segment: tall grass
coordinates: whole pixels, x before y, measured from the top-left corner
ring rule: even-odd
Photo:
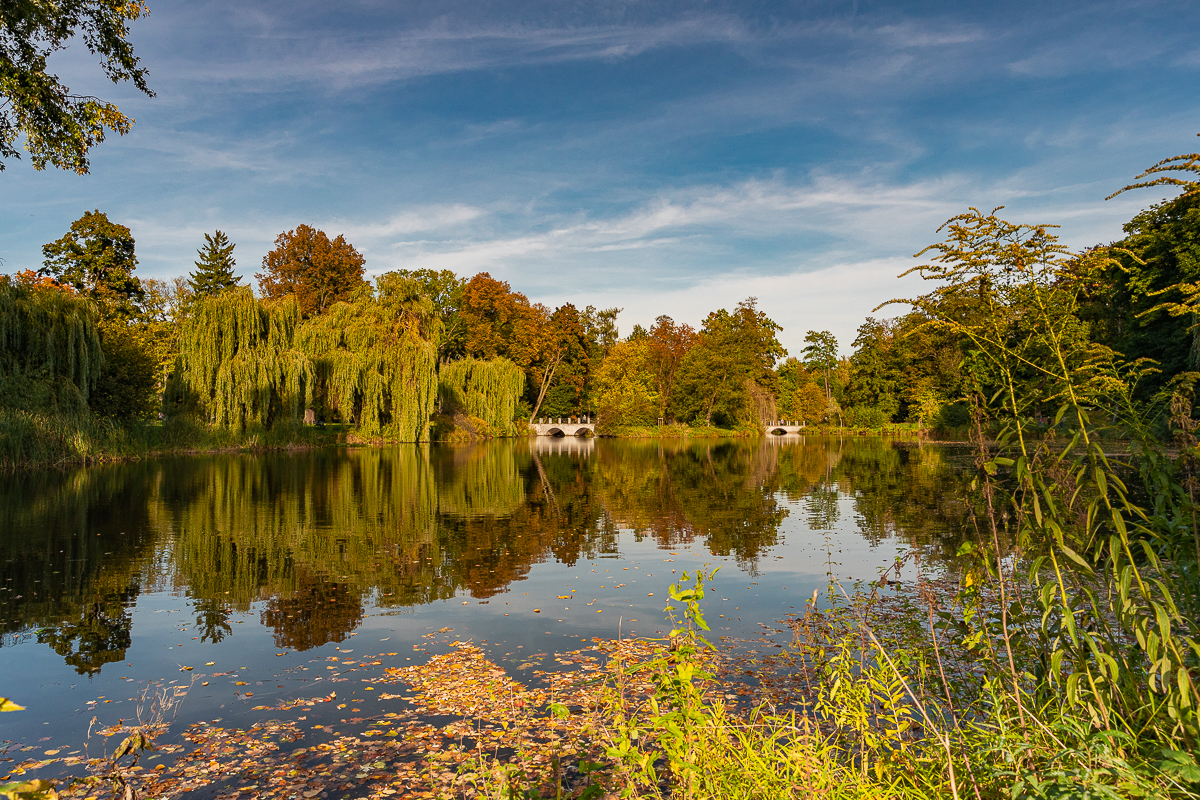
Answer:
[[[338,442],[345,435],[336,427],[318,428],[292,423],[278,424],[267,430],[252,428],[240,433],[205,425],[189,418],[181,418],[165,423],[142,421],[123,423],[89,416],[42,413],[0,408],[0,471],[53,467],[136,458],[165,453],[316,446]]]

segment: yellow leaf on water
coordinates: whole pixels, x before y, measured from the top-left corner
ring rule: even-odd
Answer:
[[[0,712],[12,712],[24,710],[24,707],[20,706],[9,699],[4,697],[0,697]]]

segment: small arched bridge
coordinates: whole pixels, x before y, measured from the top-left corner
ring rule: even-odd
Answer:
[[[805,427],[805,422],[789,421],[776,421],[764,424],[764,428],[767,433],[772,435],[795,434],[801,433]]]
[[[586,417],[574,417],[560,418],[539,418],[535,421],[531,421],[530,428],[539,436],[578,436],[595,435],[595,423]]]

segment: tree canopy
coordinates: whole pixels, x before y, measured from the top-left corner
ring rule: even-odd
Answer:
[[[58,410],[76,414],[86,412],[86,404],[100,376],[103,358],[94,306],[84,299],[60,290],[52,284],[22,285],[4,276],[0,283],[0,406],[35,411]]]
[[[143,293],[139,279],[133,275],[137,265],[134,239],[129,227],[110,221],[105,213],[96,210],[85,213],[71,225],[69,232],[54,242],[43,245],[44,265],[39,274],[47,275],[98,301],[107,311],[129,315],[134,312],[133,304],[140,300]]]
[[[282,233],[275,240],[275,248],[264,256],[262,263],[263,271],[256,274],[262,294],[269,299],[280,299],[288,295],[294,295],[303,318],[321,314],[338,302],[349,300],[354,292],[363,285],[365,258],[341,235],[331,241],[324,232],[302,224],[293,230]]]
[[[89,171],[89,151],[112,131],[124,136],[135,122],[120,111],[116,105],[92,96],[75,94],[47,69],[49,57],[78,40],[99,58],[103,73],[115,83],[130,82],[143,94],[154,96],[147,83],[147,75],[129,41],[129,23],[148,13],[145,5],[137,0],[7,0],[0,4],[0,170],[4,169],[4,159],[21,157],[17,147],[20,137],[35,169],[43,170],[47,165],[84,174]]]
[[[310,358],[332,405],[348,418],[354,420],[365,435],[378,435],[390,426],[394,435],[405,441],[427,440],[429,420],[437,396],[436,343],[441,327],[432,303],[413,281],[392,272],[380,277],[376,295],[363,285],[350,301],[337,302],[326,314],[310,318],[301,327],[298,338],[299,346]]]
[[[312,398],[313,370],[311,359],[295,346],[294,339],[300,320],[299,307],[293,297],[270,303],[256,299],[248,288],[238,288],[196,302],[180,333],[178,376],[185,386],[197,395],[209,419],[217,425],[238,430],[254,425],[269,428],[279,418],[298,420],[302,406]]]
[[[756,297],[738,303],[733,313],[724,309],[710,313],[706,318],[695,345],[689,349],[679,368],[678,387],[673,402],[676,417],[685,420],[698,420],[708,424],[732,424],[751,421],[755,413],[755,391],[750,384],[774,394],[776,379],[775,362],[787,354],[775,336],[781,327],[758,309]]]

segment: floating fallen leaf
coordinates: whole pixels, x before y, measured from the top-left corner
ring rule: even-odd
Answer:
[[[180,671],[192,671],[194,668],[190,666],[182,666],[181,668],[180,666]]]

